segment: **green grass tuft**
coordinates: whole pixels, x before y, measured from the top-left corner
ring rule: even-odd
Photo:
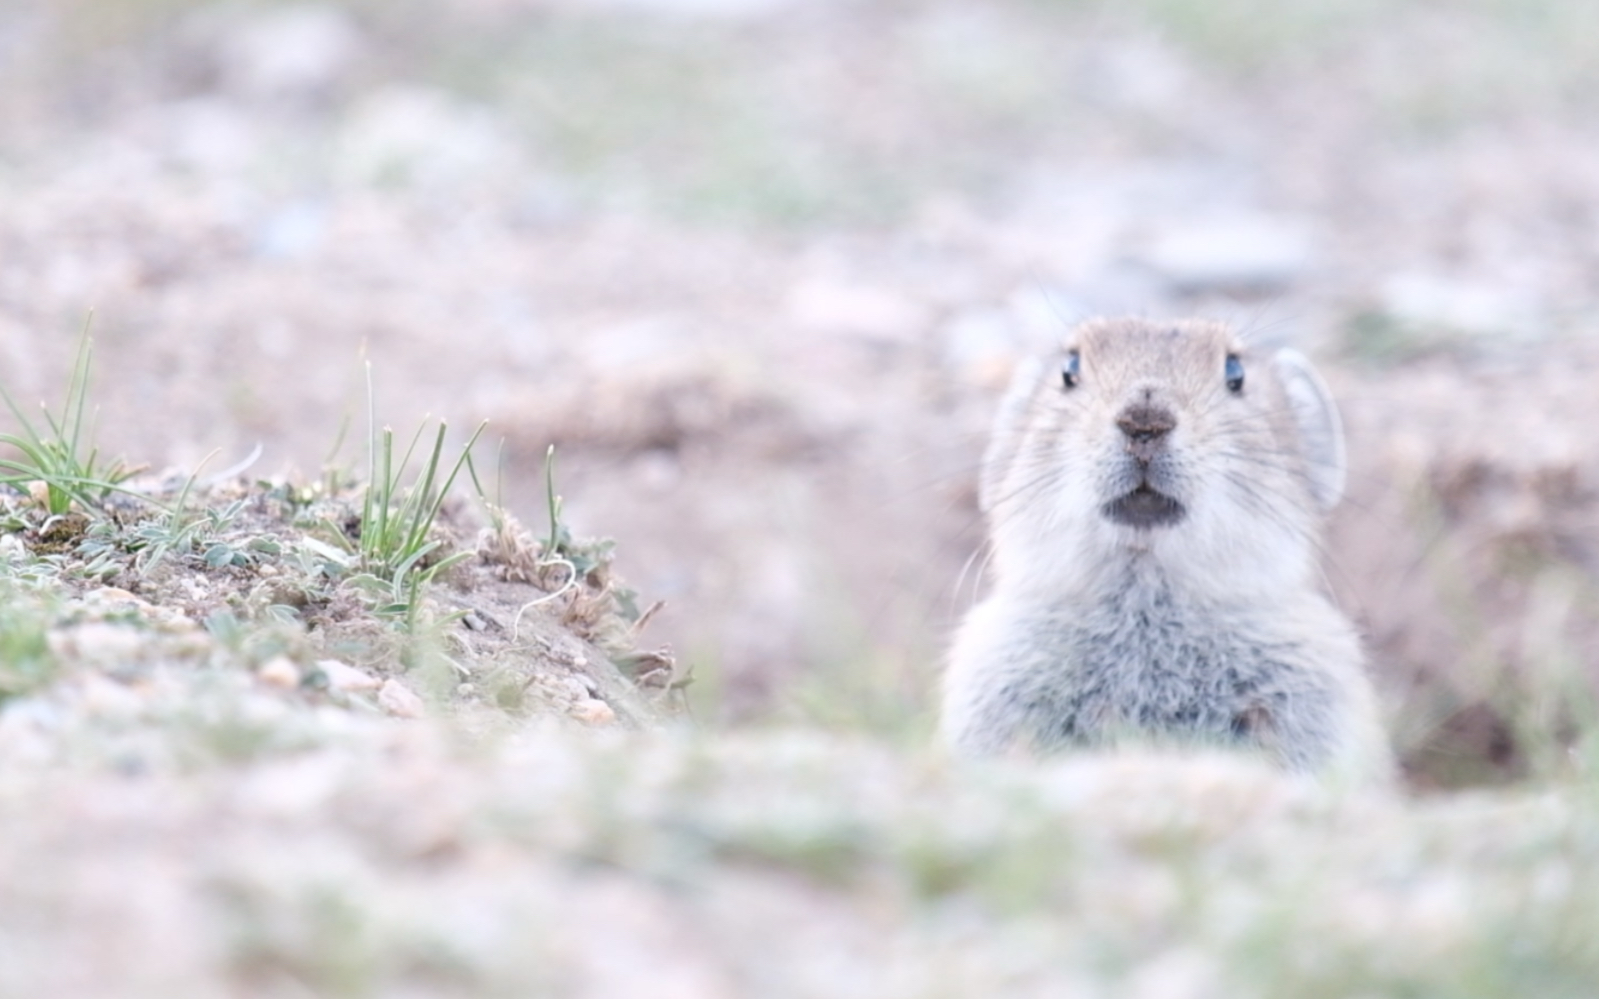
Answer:
[[[479,425],[452,464],[446,465],[444,452],[448,425],[441,419],[414,483],[405,485],[408,470],[427,429],[426,421],[419,427],[402,456],[396,462],[394,430],[387,426],[377,429],[370,363],[367,368],[370,436],[367,486],[363,498],[359,534],[355,544],[359,572],[350,582],[375,596],[377,613],[403,619],[409,629],[416,626],[422,588],[472,554],[466,551],[440,555],[444,542],[433,536],[434,525],[444,502],[459,473],[469,462],[471,451],[487,424]]]
[[[0,475],[0,482],[27,489],[37,483],[43,484],[43,502],[52,516],[68,513],[74,502],[86,510],[102,511],[105,499],[133,473],[121,460],[100,464],[98,450],[91,444],[87,415],[87,400],[94,345],[86,321],[69,382],[65,402],[58,417],[41,404],[46,425],[41,429],[31,422],[2,385],[0,395],[19,424],[19,433],[0,435],[0,443],[11,446],[21,455],[16,458],[0,458],[0,468],[11,474]]]

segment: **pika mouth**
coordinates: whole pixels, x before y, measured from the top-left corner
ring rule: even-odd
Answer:
[[[1172,525],[1182,520],[1186,513],[1185,507],[1175,499],[1143,483],[1131,491],[1106,503],[1102,509],[1104,516],[1116,523],[1136,528],[1146,529]]]

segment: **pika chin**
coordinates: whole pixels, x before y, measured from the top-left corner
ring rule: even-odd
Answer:
[[[1112,745],[1127,738],[1163,744],[1236,747],[1261,753],[1290,771],[1341,774],[1358,781],[1388,782],[1394,768],[1354,628],[1322,592],[1317,557],[1322,520],[1342,497],[1346,466],[1341,422],[1325,385],[1301,355],[1290,350],[1259,357],[1220,323],[1093,320],[1073,330],[1053,364],[1024,364],[1000,408],[981,474],[980,503],[991,528],[993,583],[990,595],[970,611],[956,633],[943,683],[941,737],[960,754],[974,756]]]

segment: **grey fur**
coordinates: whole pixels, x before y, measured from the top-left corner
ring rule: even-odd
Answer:
[[[992,435],[984,456],[980,477],[979,506],[986,514],[999,494],[1003,472],[1013,464],[1018,440],[1016,435],[997,433]],[[996,416],[996,424],[1014,425],[1023,419],[1041,374],[1041,362],[1035,358],[1026,358],[1018,365]]]
[[[1241,747],[1269,753],[1290,769],[1308,771],[1327,763],[1339,749],[1339,717],[1346,711],[1338,685],[1316,664],[1322,650],[1247,614],[1206,611],[1180,601],[1159,574],[1131,569],[1105,601],[1083,608],[1026,607],[1012,618],[1008,641],[996,651],[1009,665],[975,694],[974,728],[962,741],[967,749],[995,753],[1017,746],[1046,751],[1076,746],[1098,746],[1141,735],[1172,743]]]
[[[1318,589],[1315,559],[1319,519],[1342,492],[1344,460],[1341,426],[1326,388],[1303,358],[1289,352],[1258,360],[1218,324],[1093,321],[1075,330],[1065,349],[1080,351],[1083,372],[1078,387],[1064,390],[1048,364],[1024,368],[1002,404],[982,476],[981,500],[991,522],[995,577],[992,595],[971,611],[957,636],[945,682],[942,728],[946,742],[967,755],[1105,745],[1127,737],[1175,743],[1235,746],[1262,752],[1294,772],[1337,770],[1379,780],[1392,768],[1354,630]],[[1130,525],[1107,514],[1113,499],[1148,488],[1182,505],[1183,516],[1156,526]],[[1159,410],[1173,425],[1156,444],[1128,437],[1142,425],[1125,414]],[[1224,386],[1227,357],[1239,357],[1247,376],[1240,392]]]

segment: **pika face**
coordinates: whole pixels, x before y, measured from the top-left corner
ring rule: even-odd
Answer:
[[[1309,566],[1317,520],[1341,497],[1344,473],[1342,432],[1335,409],[1319,378],[1296,352],[1259,355],[1219,323],[1121,320],[1089,322],[1073,331],[1052,364],[1034,364],[1020,372],[1004,404],[984,466],[980,501],[993,522],[997,570],[1059,578],[1117,550],[1158,550],[1164,562],[1247,583],[1282,569]]]

